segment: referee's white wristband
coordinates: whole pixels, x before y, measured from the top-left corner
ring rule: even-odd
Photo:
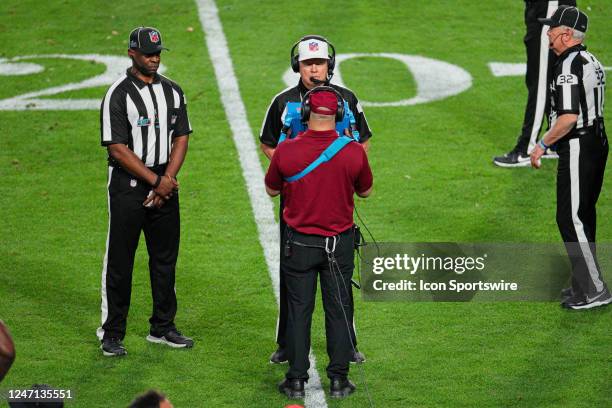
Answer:
[[[547,150],[549,147],[549,145],[546,145],[543,140],[543,139],[544,138],[540,139],[539,143],[540,147],[544,150]]]

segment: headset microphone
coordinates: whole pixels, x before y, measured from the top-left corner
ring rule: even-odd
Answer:
[[[558,37],[564,34],[567,34],[562,32],[563,33],[560,33],[556,36],[555,36],[553,40],[549,41],[549,48],[552,48],[554,43]]]
[[[318,79],[314,77],[310,77],[310,81],[316,85],[325,84],[326,82],[327,81],[323,81]]]

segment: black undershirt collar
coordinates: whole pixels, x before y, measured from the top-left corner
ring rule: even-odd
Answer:
[[[127,68],[126,75],[141,89],[149,84],[143,81],[131,72],[131,68]],[[161,80],[159,74],[155,73],[153,77],[153,84],[159,83]]]

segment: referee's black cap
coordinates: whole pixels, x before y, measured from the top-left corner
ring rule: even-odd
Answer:
[[[135,50],[142,52],[144,54],[154,54],[168,49],[162,46],[162,38],[160,32],[156,28],[150,27],[138,27],[133,29],[129,37],[129,48]]]
[[[587,31],[588,25],[588,16],[578,9],[577,7],[562,5],[556,10],[550,18],[538,18],[539,22],[545,25],[552,26],[550,27],[566,26],[584,33]]]

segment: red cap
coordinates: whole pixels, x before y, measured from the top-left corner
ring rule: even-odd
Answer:
[[[310,100],[311,112],[324,115],[335,115],[338,107],[338,100],[335,94],[329,91],[319,91],[321,92],[316,92],[310,95]]]

